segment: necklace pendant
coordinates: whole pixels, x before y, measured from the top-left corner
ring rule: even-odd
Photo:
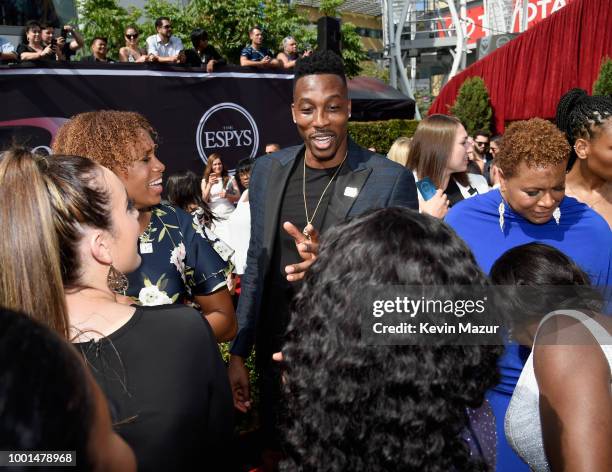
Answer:
[[[143,254],[148,254],[153,253],[153,247],[152,243],[148,242],[141,242],[140,245],[140,253]]]
[[[306,226],[302,231],[302,235],[303,233],[305,237],[306,237],[310,242],[311,238],[310,234],[306,228]]]

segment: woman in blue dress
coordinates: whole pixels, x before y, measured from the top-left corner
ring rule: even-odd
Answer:
[[[229,341],[235,336],[237,325],[231,297],[227,289],[225,279],[226,264],[213,249],[189,214],[179,208],[161,203],[164,166],[156,157],[155,131],[144,117],[138,113],[118,111],[95,111],[76,115],[60,129],[53,144],[54,153],[77,155],[88,157],[114,172],[125,185],[128,195],[139,212],[140,233],[138,249],[142,262],[139,268],[128,276],[124,293],[140,304],[147,306],[189,302],[197,304],[210,324],[218,341]]]
[[[570,149],[564,136],[553,124],[541,119],[534,119],[513,123],[508,127],[495,163],[500,170],[500,188],[461,202],[451,209],[445,219],[471,248],[481,268],[488,274],[496,259],[513,247],[536,241],[555,247],[575,261],[589,276],[594,285],[607,286],[612,279],[612,232],[604,219],[586,205],[573,198],[565,196],[565,178]],[[500,361],[501,381],[487,396],[495,413],[498,432],[497,471],[529,471],[528,467],[512,450],[504,438],[504,417],[515,386],[530,350],[510,343]]]

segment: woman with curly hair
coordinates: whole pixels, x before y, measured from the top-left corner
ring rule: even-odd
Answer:
[[[542,119],[534,119],[512,123],[507,129],[503,139],[503,145],[494,161],[500,172],[500,188],[462,202],[450,210],[446,220],[471,248],[481,268],[488,273],[496,260],[507,250],[520,245],[536,241],[551,245],[574,260],[589,276],[594,285],[603,286],[612,284],[612,233],[605,220],[586,205],[573,198],[565,196],[565,180],[570,148],[563,134],[551,123]],[[498,434],[498,470],[527,471],[528,467],[511,449],[504,439],[503,419],[513,391],[527,357],[527,350],[511,342],[500,362],[502,382],[487,394],[496,415]]]
[[[54,153],[78,155],[89,158],[114,172],[124,184],[129,196],[138,212],[140,231],[138,250],[142,260],[140,268],[128,275],[129,284],[125,293],[143,305],[160,305],[192,301],[199,305],[219,341],[227,341],[235,336],[237,325],[232,301],[226,286],[225,276],[226,264],[215,252],[207,240],[198,232],[191,216],[179,208],[161,203],[164,166],[156,156],[155,131],[147,120],[139,113],[107,110],[83,113],[74,116],[60,128],[52,145]]]
[[[501,309],[520,316],[513,328],[513,337],[524,346],[532,350],[521,374],[505,418],[505,429],[507,440],[533,471],[542,472],[567,470],[576,471],[597,471],[612,470],[612,396],[610,392],[612,359],[612,318],[601,314],[602,296],[591,289],[588,276],[565,255],[553,247],[538,243],[530,243],[509,250],[498,259],[491,270],[491,282],[505,287],[506,295]]]
[[[478,194],[486,193],[489,188],[485,179],[480,175],[467,172],[468,166],[468,150],[472,148],[472,142],[461,122],[455,117],[439,114],[435,114],[427,117],[420,122],[411,141],[406,166],[414,172],[416,182],[429,178],[437,190],[437,194],[425,201],[419,189],[419,207],[422,212],[438,217],[444,217],[450,207],[462,200]]]
[[[571,90],[561,98],[557,108],[556,121],[557,125],[565,134],[572,149],[568,166],[570,170],[566,179],[566,193],[587,204],[606,219],[612,229],[612,97],[606,96],[589,96],[584,90],[576,88]]]
[[[286,406],[285,449],[288,456],[281,464],[281,471],[388,471],[421,470],[425,471],[486,470],[485,462],[495,463],[494,419],[489,415],[489,438],[466,433],[474,428],[471,418],[482,411],[485,391],[497,381],[496,361],[502,349],[498,346],[466,345],[371,345],[362,335],[362,320],[372,312],[362,295],[365,287],[445,285],[452,291],[463,285],[486,286],[488,282],[465,244],[441,221],[406,209],[391,208],[373,211],[330,229],[321,246],[319,256],[306,275],[293,312],[283,353]]]

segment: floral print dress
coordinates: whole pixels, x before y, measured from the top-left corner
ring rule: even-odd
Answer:
[[[153,207],[150,224],[140,237],[138,251],[142,259],[140,267],[134,272],[128,275],[129,287],[126,294],[142,305],[150,306],[190,301],[193,296],[207,295],[225,286],[228,264],[217,254],[193,217],[179,208],[162,203]]]

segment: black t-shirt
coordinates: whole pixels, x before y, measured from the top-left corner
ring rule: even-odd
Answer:
[[[21,54],[25,52],[39,52],[29,46],[28,44],[20,43],[17,48],[16,52],[19,59],[24,62],[32,62],[36,63],[43,62],[56,62],[57,58],[55,54],[48,55],[35,60],[29,59],[31,60],[25,60],[21,58]]]
[[[263,357],[267,356],[268,352],[276,352],[282,347],[284,336],[289,320],[291,301],[300,288],[300,283],[290,282],[286,280],[285,266],[302,262],[296,248],[294,240],[283,228],[283,223],[287,221],[292,223],[301,231],[306,225],[306,219],[303,188],[304,160],[303,154],[297,158],[288,180],[282,200],[271,260],[271,267],[264,295],[265,302],[262,312],[257,351],[264,350]],[[314,218],[312,224],[320,232],[334,188],[335,181],[330,185],[322,199],[318,209],[315,214],[315,209],[319,200],[334,174],[338,168],[318,169],[306,167],[306,198],[309,218]]]
[[[163,305],[154,307],[138,307],[130,320],[111,335],[98,341],[74,344],[84,354],[95,378],[107,397],[116,430],[134,450],[138,463],[138,470],[153,471],[192,470],[193,464],[200,464],[200,470],[225,470],[218,465],[227,464],[233,431],[233,405],[227,373],[211,328],[195,309],[178,305]]]
[[[82,62],[93,62],[108,63],[112,63],[116,62],[112,59],[108,58],[107,59],[106,61],[102,61],[99,59],[92,55],[88,56],[86,56],[81,59]]]
[[[209,44],[204,49],[200,54],[196,49],[193,48],[185,50],[186,61],[185,64],[194,67],[199,67],[207,64],[211,60],[215,60],[221,63],[225,63],[219,54],[213,46]]]

